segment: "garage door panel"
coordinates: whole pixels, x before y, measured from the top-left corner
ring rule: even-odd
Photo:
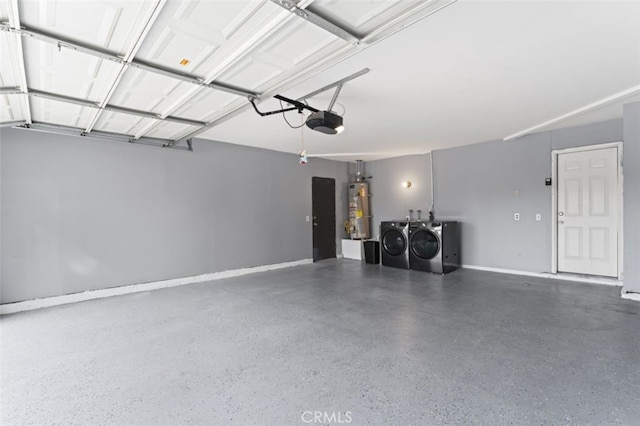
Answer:
[[[217,111],[231,107],[234,102],[238,101],[239,97],[233,94],[217,90],[206,89],[202,89],[187,102],[175,111],[173,114],[179,117],[188,118],[203,121],[210,121],[213,114]]]
[[[29,88],[92,101],[96,102],[101,100],[107,93],[122,66],[99,58],[68,49],[58,49],[54,45],[31,39],[24,39],[24,54],[27,72],[27,80]]]
[[[265,18],[277,12],[277,8],[262,1],[233,0],[235,1],[169,1],[164,8],[137,54],[138,58],[176,71],[192,73],[202,78],[210,79],[215,67],[224,61],[227,56],[234,52],[247,36],[260,27]]]
[[[24,95],[0,95],[0,124],[27,120],[24,111]]]
[[[177,123],[169,122],[162,122],[155,127],[144,135],[146,137],[158,138],[163,139],[169,139],[173,140],[177,139],[183,135],[190,133],[198,129],[198,127],[194,126],[185,125]]]
[[[116,89],[111,99],[110,103],[114,105],[134,109],[161,114],[166,113],[169,107],[182,95],[186,92],[194,89],[194,85],[175,79],[158,74],[138,69],[128,69],[125,73],[120,83]]]
[[[155,1],[147,0],[102,0],[80,1],[56,0],[20,0],[21,21],[24,26],[36,28],[60,35],[68,39],[82,41],[98,47],[105,48],[123,54],[133,47],[137,33],[139,33],[155,7]]]
[[[220,75],[220,80],[233,85],[243,87],[249,87],[256,92],[268,85],[274,85],[297,71],[308,60],[317,58],[343,47],[347,42],[305,21],[301,20],[294,25],[283,27],[270,38],[255,46],[253,50],[244,58],[229,69]]]
[[[149,125],[157,120],[149,118],[134,115],[108,111],[104,111],[100,116],[93,130],[97,130],[106,132],[119,133],[133,136],[141,128]]]
[[[37,97],[30,97],[32,121],[78,128],[86,128],[97,110],[94,108]]]

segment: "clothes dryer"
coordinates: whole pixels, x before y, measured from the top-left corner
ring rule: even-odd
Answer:
[[[380,229],[380,243],[381,261],[382,265],[405,269],[409,269],[409,222],[405,220],[399,221],[387,221],[381,222]]]
[[[459,265],[458,256],[458,223],[454,221],[435,221],[431,222],[411,222],[409,232],[409,254],[410,268],[416,270],[438,273],[442,274],[450,272],[456,269]]]

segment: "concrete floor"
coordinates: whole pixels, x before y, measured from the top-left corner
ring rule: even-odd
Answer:
[[[355,261],[339,260],[199,284],[105,299],[5,316],[1,320],[1,424],[148,424],[152,425],[205,424],[275,425],[320,423],[405,425],[456,424],[640,424],[640,303],[621,300],[619,288],[467,270],[459,270],[444,276],[370,265]]]

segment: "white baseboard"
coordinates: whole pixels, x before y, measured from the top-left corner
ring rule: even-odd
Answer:
[[[640,302],[640,293],[627,293],[623,288],[621,292],[621,297],[624,299],[632,300]]]
[[[561,273],[557,274],[547,273],[540,273],[525,271],[486,267],[473,265],[461,265],[462,268],[480,270],[494,272],[528,276],[543,278],[563,280],[607,285],[616,286],[622,286],[623,282],[614,278],[590,277],[580,275],[566,274]]]
[[[498,268],[488,267],[473,265],[468,265],[464,264],[459,266],[462,267],[460,268],[493,272],[520,275],[533,276],[537,277],[542,275],[541,274],[532,272],[518,270],[514,270]]]
[[[180,278],[160,281],[129,285],[95,290],[91,290],[79,293],[57,296],[5,304],[0,304],[0,315],[8,314],[67,304],[109,297],[179,286],[210,281],[279,269],[309,264],[313,263],[312,259],[301,260],[233,270],[224,271]]]

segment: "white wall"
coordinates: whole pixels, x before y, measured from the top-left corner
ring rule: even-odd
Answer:
[[[137,145],[5,128],[0,131],[1,173],[1,251],[0,302],[5,303],[90,290],[312,258],[312,227],[304,218],[311,215],[311,176],[336,178],[336,207],[346,210],[346,183],[348,179],[347,164],[315,158],[300,166],[296,155],[196,139],[193,153]],[[337,218],[337,230],[341,229],[341,220]]]

